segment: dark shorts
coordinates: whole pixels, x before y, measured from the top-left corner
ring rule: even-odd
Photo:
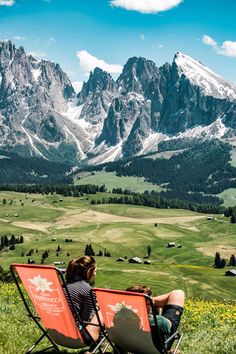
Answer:
[[[176,332],[177,329],[180,322],[183,311],[184,310],[183,307],[176,305],[166,305],[163,310],[162,315],[164,317],[170,320],[172,324],[171,327],[171,335]]]

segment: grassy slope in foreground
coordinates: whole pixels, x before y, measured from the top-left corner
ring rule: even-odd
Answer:
[[[236,305],[232,303],[228,303],[220,301],[193,299],[187,299],[185,309],[181,323],[181,329],[184,334],[184,338],[181,347],[181,354],[222,354],[235,353],[236,345],[235,333],[236,327]],[[40,334],[39,330],[33,322],[29,320],[21,300],[14,284],[0,284],[0,302],[1,316],[0,339],[0,354],[23,354],[36,340]],[[42,341],[37,348],[38,350],[43,348],[47,345],[47,341]],[[68,350],[63,350],[64,353],[71,353],[76,351]]]

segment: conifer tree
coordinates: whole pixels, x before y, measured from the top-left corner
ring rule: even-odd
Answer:
[[[231,255],[229,263],[229,266],[235,267],[236,265],[236,260],[235,255]]]

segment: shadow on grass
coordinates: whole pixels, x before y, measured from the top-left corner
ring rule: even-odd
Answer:
[[[50,349],[52,350],[45,350],[35,351],[31,354],[40,354],[45,353],[54,354],[58,353],[67,354],[74,354],[72,353],[77,354],[75,353],[82,354],[84,353],[88,350],[76,351],[76,348],[74,351],[70,351],[64,350],[57,351],[54,349]]]

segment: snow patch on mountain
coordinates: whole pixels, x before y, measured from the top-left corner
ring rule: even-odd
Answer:
[[[236,99],[236,86],[232,83],[225,80],[220,76],[215,73],[210,69],[206,66],[190,57],[182,53],[178,52],[175,57],[174,60],[178,68],[179,77],[183,74],[195,85],[200,86],[203,91],[206,95],[221,99],[228,99],[232,101]]]
[[[173,139],[182,139],[187,138],[194,139],[192,138],[218,139],[222,138],[229,130],[229,128],[225,127],[225,126],[222,121],[222,119],[218,118],[217,120],[208,126],[198,126],[194,128],[188,130],[182,133],[177,134]]]
[[[121,142],[115,146],[113,146],[109,148],[104,152],[100,154],[100,155],[90,159],[89,162],[89,164],[94,165],[111,162],[116,160],[122,157],[122,142]],[[103,148],[105,148],[105,145],[103,145]]]
[[[153,133],[151,132],[149,136],[143,141],[143,148],[139,153],[139,155],[145,154],[151,151],[153,151],[157,150],[158,146],[159,143],[163,140],[167,140],[168,138],[168,136],[164,134],[160,133]]]
[[[82,147],[81,149],[81,145],[79,141],[73,133],[69,129],[67,126],[64,127],[67,137],[69,136],[67,135],[71,136],[75,143],[77,147],[79,154],[80,158],[84,159],[87,156],[84,153]]]
[[[135,92],[128,92],[127,95],[127,101],[133,100],[142,102],[146,99],[143,97],[144,96]]]
[[[78,106],[77,103],[77,99],[73,99],[68,102],[68,106],[67,111],[63,112],[62,111],[62,115],[73,121],[73,122],[77,124],[82,110],[83,108],[83,104]]]
[[[29,142],[32,149],[32,153],[34,151],[36,155],[42,157],[44,159],[48,160],[38,149],[35,145],[34,146],[33,140],[29,132],[22,126],[22,129],[24,133],[25,133],[27,137]],[[33,157],[33,154],[32,155]]]
[[[37,69],[33,69],[31,70],[32,74],[33,77],[36,82],[38,79],[41,75],[41,69],[39,68],[35,68]]]

